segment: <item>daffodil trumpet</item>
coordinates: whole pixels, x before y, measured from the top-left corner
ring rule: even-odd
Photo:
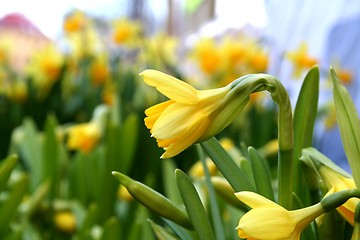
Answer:
[[[163,148],[165,151],[161,158],[170,158],[180,153],[193,144],[199,142],[206,141],[220,132],[230,124],[242,110],[249,101],[249,97],[251,93],[267,90],[278,106],[279,111],[278,122],[279,156],[279,203],[286,208],[291,208],[292,204],[291,161],[292,163],[293,141],[292,110],[288,94],[286,90],[279,80],[270,75],[264,74],[252,74],[241,77],[235,80],[226,86],[221,88],[206,90],[198,90],[183,81],[161,72],[154,70],[146,70],[139,74],[147,85],[154,87],[160,92],[170,99],[149,108],[145,111],[146,116],[145,120],[145,124],[152,134],[151,136],[157,139],[158,146]]]
[[[360,198],[360,192],[356,189],[351,189],[333,193],[322,199],[319,203],[305,208],[289,211],[270,200],[256,193],[246,191],[235,193],[235,196],[240,200],[252,208],[252,209],[242,216],[236,229],[240,238],[243,238],[259,240],[277,240],[282,239],[299,240],[302,232],[313,220],[325,213],[331,211],[340,206],[353,197]]]

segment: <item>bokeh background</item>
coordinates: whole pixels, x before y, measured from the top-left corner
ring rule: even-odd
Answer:
[[[159,70],[190,83],[198,89],[221,87],[244,75],[252,73],[268,73],[279,79],[287,89],[294,107],[304,77],[311,66],[318,65],[320,69],[320,95],[316,125],[313,145],[345,170],[350,171],[341,143],[332,98],[329,68],[333,67],[353,98],[357,108],[360,109],[359,79],[360,47],[360,3],[355,0],[284,1],[276,0],[163,0],[43,1],[5,0],[0,2],[0,159],[7,159],[14,154],[18,157],[8,181],[4,185],[0,201],[14,203],[12,207],[2,206],[10,210],[0,220],[0,236],[15,236],[25,239],[104,239],[108,236],[119,236],[123,239],[151,239],[155,236],[143,221],[151,214],[131,200],[113,177],[110,171],[120,171],[162,192],[170,191],[164,182],[167,178],[166,170],[178,167],[190,172],[197,160],[192,147],[175,157],[171,163],[159,159],[162,151],[143,124],[145,109],[163,100],[163,96],[144,84],[138,73],[148,68]],[[267,94],[253,94],[249,105],[228,128],[218,136],[226,146],[252,146],[260,148],[276,138],[276,108]],[[26,187],[17,191],[16,184]],[[13,199],[7,197],[16,192]]]

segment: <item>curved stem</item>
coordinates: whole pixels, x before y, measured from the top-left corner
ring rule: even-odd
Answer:
[[[278,121],[278,139],[279,143],[278,164],[278,200],[279,204],[288,209],[292,209],[292,169],[293,147],[293,125],[292,110],[290,100],[286,90],[282,83],[271,75],[263,74],[252,74],[240,78],[232,83],[234,87],[234,93],[242,95],[242,94],[249,95],[254,92],[264,91],[265,90],[270,92],[272,98],[277,105],[279,110]]]

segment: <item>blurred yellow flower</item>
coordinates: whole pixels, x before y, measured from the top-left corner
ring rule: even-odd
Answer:
[[[141,49],[140,55],[139,57],[141,61],[145,63],[145,65],[150,66],[153,68],[160,68],[158,69],[164,68],[175,65],[177,58],[178,53],[176,50],[178,43],[177,39],[163,32],[160,32],[151,37],[143,39],[143,45]]]
[[[189,171],[189,176],[196,178],[200,178],[205,176],[205,174],[203,166],[201,161],[197,161],[197,162],[193,164]],[[216,166],[211,159],[206,159],[206,164],[209,172],[211,176],[215,176],[217,174],[218,170]]]
[[[112,106],[114,104],[116,97],[117,92],[116,89],[117,89],[114,82],[112,81],[107,81],[105,84],[105,85],[102,92],[102,99],[105,104],[109,106]]]
[[[29,64],[27,68],[27,73],[31,76],[35,86],[39,90],[38,93],[41,98],[46,95],[53,85],[58,78],[62,67],[64,63],[64,59],[63,55],[57,47],[53,44],[49,43],[33,55]]]
[[[317,217],[323,214],[324,210],[321,204],[319,203],[312,206],[297,210],[289,211],[277,204],[258,194],[251,192],[243,191],[243,192],[234,193],[237,198],[252,208],[251,210],[241,217],[237,228],[239,237],[242,238],[257,240],[299,240],[302,230],[308,225]]]
[[[220,48],[224,56],[224,59],[227,65],[227,68],[236,68],[240,67],[241,69],[241,65],[245,63],[247,59],[248,50],[248,46],[247,46],[245,41],[240,41],[242,40],[237,38],[235,39],[228,37],[226,37],[223,41]]]
[[[335,127],[337,123],[336,111],[335,106],[333,102],[331,102],[325,106],[325,114],[323,122],[326,129],[331,129]]]
[[[352,71],[345,69],[340,69],[336,70],[336,73],[338,77],[344,85],[348,85],[352,83],[353,77]]]
[[[241,111],[248,101],[248,96],[237,97],[235,96],[238,92],[234,89],[237,83],[231,84],[221,88],[206,90],[197,90],[190,85],[173,77],[158,71],[152,70],[145,70],[140,74],[143,78],[145,83],[155,88],[170,99],[169,100],[149,108],[145,112],[146,116],[145,121],[146,126],[157,140],[158,146],[164,148],[165,152],[160,158],[169,158],[178,154],[196,142],[204,141],[214,136],[230,124],[235,119],[237,111]]]
[[[76,10],[74,11],[65,17],[63,25],[63,30],[64,28],[65,33],[72,33],[77,32],[82,30],[86,27],[88,20],[88,19],[85,13],[79,10]]]
[[[254,73],[261,73],[266,72],[268,65],[268,56],[266,52],[262,49],[258,47],[254,47],[252,51],[250,51],[249,62],[250,67],[254,70],[251,71]]]
[[[8,92],[10,98],[18,102],[25,102],[28,96],[28,92],[26,83],[24,80],[20,79],[21,80],[16,80],[14,79],[11,86],[11,90],[9,94]]]
[[[69,149],[74,150],[79,150],[86,153],[90,152],[96,145],[99,141],[101,136],[101,130],[97,124],[92,122],[88,123],[78,124],[71,127],[68,131],[68,136],[67,145]]]
[[[59,231],[64,232],[70,234],[74,233],[76,229],[76,220],[75,216],[72,212],[68,211],[60,211],[55,213],[53,220],[55,226]]]
[[[318,63],[317,59],[308,55],[308,45],[304,42],[302,42],[299,47],[295,51],[286,53],[286,57],[292,62],[294,70],[292,75],[296,78],[300,77],[302,72],[312,67]]]
[[[222,66],[221,63],[222,56],[220,51],[218,49],[213,39],[207,38],[199,41],[196,45],[193,51],[195,51],[191,54],[193,55],[195,60],[197,61],[200,68],[204,73],[209,74],[213,74],[221,69]]]
[[[354,180],[351,178],[346,177],[326,166],[320,166],[319,172],[325,184],[329,191],[326,196],[334,192],[338,192],[344,190],[357,188],[356,187]],[[346,203],[337,208],[337,210],[344,219],[350,224],[354,227],[354,215],[356,208],[357,204],[360,203],[360,199],[356,198],[350,198]]]
[[[92,61],[90,65],[90,76],[92,83],[96,86],[102,85],[109,79],[110,75],[110,68],[108,58],[105,54],[98,54]]]
[[[141,25],[137,22],[124,18],[114,21],[113,26],[113,33],[112,38],[113,36],[113,41],[117,44],[122,44],[133,45],[136,40],[138,40],[138,38],[140,34],[141,29]]]

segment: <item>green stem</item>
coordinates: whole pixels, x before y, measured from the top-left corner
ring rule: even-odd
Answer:
[[[252,74],[240,78],[232,83],[234,87],[233,92],[239,96],[247,95],[248,96],[252,93],[266,90],[266,91],[270,92],[272,98],[278,107],[278,139],[279,143],[278,164],[278,200],[279,204],[288,209],[292,209],[292,179],[293,143],[293,121],[291,103],[289,97],[285,88],[279,80],[270,75],[264,74]]]

